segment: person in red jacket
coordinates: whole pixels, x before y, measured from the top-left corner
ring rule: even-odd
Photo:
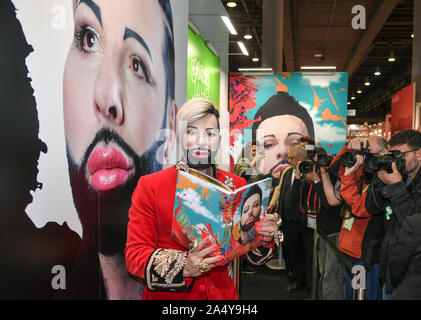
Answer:
[[[171,237],[171,229],[178,168],[193,168],[201,171],[224,183],[231,182],[236,189],[247,184],[245,180],[231,173],[215,168],[214,159],[219,147],[220,139],[218,118],[219,113],[212,103],[203,98],[195,98],[186,102],[177,114],[178,136],[183,152],[183,162],[164,170],[140,178],[132,197],[132,204],[130,209],[125,253],[127,269],[134,277],[144,281],[146,285],[141,299],[176,300],[192,299],[197,300],[207,299],[216,300],[238,299],[233,277],[231,263],[221,266],[214,266],[224,258],[215,253],[216,248],[209,243],[210,239],[204,239],[188,251]],[[267,215],[257,224],[256,231],[263,236],[263,245],[246,254],[249,262],[257,265],[264,264],[273,254],[273,237],[277,229],[277,215]]]
[[[338,173],[341,184],[340,189],[341,197],[345,203],[344,208],[344,216],[340,233],[338,246],[339,250],[343,252],[353,265],[363,265],[366,269],[366,299],[375,300],[380,299],[381,294],[380,287],[378,280],[378,263],[371,264],[365,261],[363,251],[363,242],[366,235],[367,228],[373,216],[368,212],[365,206],[365,202],[370,181],[367,177],[364,171],[364,156],[360,154],[356,154],[356,162],[352,167],[340,166]],[[366,140],[360,138],[356,138],[350,141],[335,158],[333,163],[341,158],[348,152],[357,151],[361,151],[361,147],[368,148],[369,153],[375,154],[387,152],[387,143],[383,138],[374,136]],[[352,299],[351,277],[346,271],[346,278],[345,299]]]

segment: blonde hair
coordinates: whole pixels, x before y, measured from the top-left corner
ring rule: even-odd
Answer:
[[[213,103],[208,100],[204,98],[192,98],[184,103],[180,109],[177,114],[177,123],[184,122],[188,124],[194,122],[203,118],[209,114],[214,114],[219,120],[219,112],[213,104]]]
[[[176,121],[177,127],[176,134],[179,147],[182,145],[182,140],[184,133],[186,133],[188,125],[205,117],[210,114],[216,115],[217,120],[219,129],[219,112],[212,102],[204,98],[192,98],[184,103],[178,111],[176,117]],[[177,158],[181,160],[182,156],[179,149],[177,153]]]
[[[213,104],[213,103],[208,100],[204,98],[192,98],[183,104],[183,105],[178,112],[176,117],[178,128],[177,133],[182,133],[186,130],[188,125],[205,117],[210,114],[215,115],[218,121],[218,128],[219,126],[219,112]]]

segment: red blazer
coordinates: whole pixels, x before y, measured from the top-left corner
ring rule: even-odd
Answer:
[[[213,300],[226,299],[238,299],[236,292],[232,273],[228,269],[229,264],[222,267],[217,267],[195,279],[189,278],[179,279],[179,284],[158,283],[154,286],[150,286],[157,274],[151,272],[151,261],[155,259],[159,253],[165,252],[157,261],[164,261],[164,265],[168,265],[168,261],[173,261],[170,265],[176,272],[178,253],[187,254],[187,250],[172,239],[171,231],[177,176],[177,171],[174,166],[167,169],[140,178],[132,197],[132,203],[129,214],[126,249],[125,250],[127,268],[130,274],[142,279],[147,283],[145,287],[142,299],[149,299],[168,300],[173,299],[182,300],[191,299],[196,300],[209,299]],[[225,182],[226,176],[232,178],[236,189],[247,184],[245,180],[231,173],[218,169],[216,177],[220,182]],[[166,270],[156,268],[156,263],[154,268],[164,274]],[[161,251],[158,249],[174,249],[178,251],[168,250]],[[175,278],[180,277],[180,272],[177,277],[172,274]]]

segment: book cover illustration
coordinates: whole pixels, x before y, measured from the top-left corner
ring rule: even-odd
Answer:
[[[178,173],[173,216],[172,230],[174,239],[187,248],[191,242],[195,239],[199,242],[209,236],[212,244],[216,244],[218,248],[214,255],[222,254],[225,258],[220,264],[224,264],[241,255],[255,248],[261,244],[262,238],[255,229],[255,223],[265,216],[269,201],[272,179],[270,178],[248,185],[233,191],[211,177],[204,177],[196,172],[192,174],[180,171]]]

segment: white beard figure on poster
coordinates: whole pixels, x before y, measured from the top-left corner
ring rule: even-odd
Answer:
[[[65,132],[69,173],[74,203],[83,227],[82,243],[78,259],[71,276],[68,297],[79,299],[140,299],[144,284],[129,276],[125,264],[124,251],[127,233],[128,213],[131,203],[131,197],[140,176],[161,170],[168,150],[165,142],[156,140],[159,131],[173,125],[175,117],[173,19],[169,0],[130,0],[120,1],[98,0],[74,0],[74,40],[68,55],[64,73],[63,96]],[[157,151],[162,145],[166,151],[159,157]]]

